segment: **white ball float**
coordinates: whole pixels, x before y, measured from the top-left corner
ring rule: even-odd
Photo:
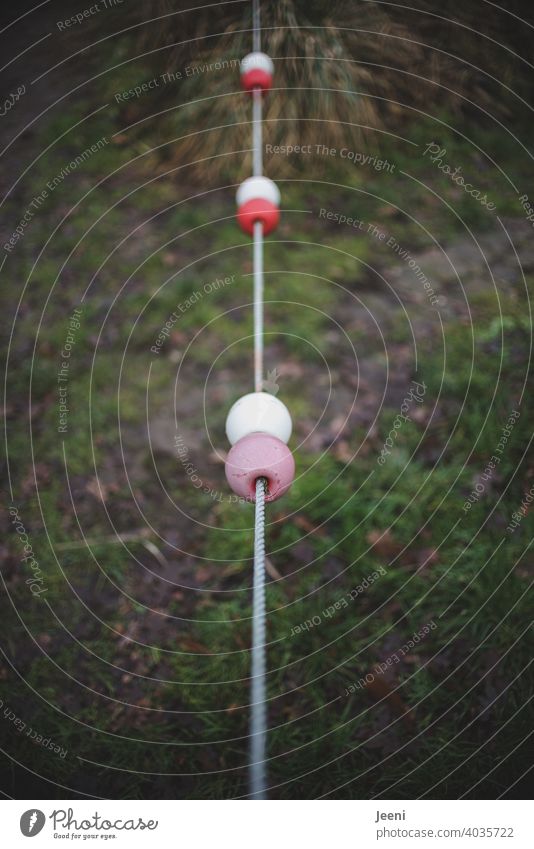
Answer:
[[[246,395],[237,400],[230,409],[226,421],[226,433],[231,446],[250,433],[265,433],[277,438],[287,445],[292,431],[292,421],[287,407],[275,396],[266,392],[254,392]]]
[[[281,197],[278,187],[273,181],[266,177],[262,176],[256,176],[245,179],[240,185],[236,194],[236,202],[238,207],[242,206],[249,201],[258,199],[265,200],[278,207],[280,205]]]

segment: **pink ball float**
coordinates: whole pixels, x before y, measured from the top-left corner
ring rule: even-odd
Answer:
[[[267,482],[266,493],[266,501],[274,501],[286,493],[294,480],[295,472],[295,465],[292,453],[281,440],[266,433],[255,432],[244,437],[234,444],[228,454],[225,466],[226,477],[231,488],[237,495],[250,501],[255,501],[256,482],[258,478],[265,478]]]

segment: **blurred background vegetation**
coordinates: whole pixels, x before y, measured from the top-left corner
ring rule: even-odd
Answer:
[[[518,197],[534,193],[531,152],[532,14],[529,4],[450,3],[293,2],[263,3],[264,48],[276,61],[276,89],[266,101],[265,143],[335,147],[335,155],[266,155],[265,171],[279,182],[283,199],[282,225],[267,243],[266,361],[292,414],[298,478],[289,495],[269,509],[269,772],[273,798],[393,798],[524,795],[531,691],[527,593],[532,572],[532,513],[526,510],[515,532],[505,530],[533,484],[531,370],[532,231]],[[250,245],[234,223],[234,189],[250,171],[250,108],[239,90],[237,68],[205,67],[239,58],[250,49],[250,3],[221,3],[197,13],[171,1],[124,5],[93,16],[61,37],[53,23],[78,11],[71,3],[49,3],[3,34],[8,55],[49,30],[54,35],[7,71],[6,98],[20,75],[29,91],[4,120],[2,245],[48,182],[101,138],[106,144],[67,174],[46,198],[2,267],[6,374],[7,503],[18,509],[46,582],[46,596],[32,598],[8,511],[4,512],[1,697],[2,790],[11,797],[224,798],[246,795],[252,508],[231,502],[224,477],[224,416],[251,381]],[[58,433],[58,370],[73,310],[82,310],[68,369],[68,432]],[[377,459],[413,380],[425,383],[425,394],[383,466]],[[158,356],[150,351],[169,314],[209,282],[234,275],[236,280],[185,308]],[[423,154],[431,142],[446,150],[443,159],[497,205],[492,214]],[[62,758],[23,734],[3,712],[5,707],[68,753]],[[375,670],[430,621],[438,627],[382,675]],[[425,272],[440,300],[435,310],[409,263],[385,243],[391,238]],[[175,451],[175,433],[183,434],[190,460],[209,492],[196,489]],[[495,473],[482,478],[513,410],[520,410]],[[322,614],[380,568],[385,573],[332,617]],[[359,219],[361,230],[321,217],[320,209]],[[155,78],[160,83],[136,96],[118,96]],[[373,683],[346,696],[347,687],[370,674]],[[394,167],[381,169],[361,162],[366,154]],[[357,164],[338,155],[343,147],[361,155]],[[322,624],[294,633],[298,625],[319,616]],[[464,511],[469,494],[483,483],[481,495]]]

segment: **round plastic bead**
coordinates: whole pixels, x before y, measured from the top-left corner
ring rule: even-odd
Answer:
[[[238,441],[231,449],[226,460],[225,471],[228,482],[234,493],[247,500],[254,501],[257,478],[267,479],[266,501],[274,501],[281,497],[290,487],[294,479],[295,465],[292,453],[282,441],[266,433],[252,433]]]
[[[242,230],[247,234],[252,236],[254,231],[254,223],[261,222],[263,226],[263,234],[267,235],[277,228],[280,218],[280,213],[278,207],[268,201],[260,199],[253,199],[239,207],[237,213],[237,221]]]
[[[259,52],[253,52],[244,57],[241,63],[241,85],[247,91],[252,91],[258,88],[264,91],[271,89],[274,70],[274,66],[272,60],[265,53]]]
[[[289,441],[292,429],[291,417],[287,408],[277,397],[266,392],[254,392],[246,395],[237,400],[230,409],[226,421],[226,433],[231,446],[246,436],[255,432],[266,433],[275,437],[285,443]]]
[[[239,187],[236,194],[236,201],[238,208],[251,200],[261,199],[269,202],[278,207],[280,205],[281,197],[278,187],[271,179],[263,176],[253,176],[244,180]]]

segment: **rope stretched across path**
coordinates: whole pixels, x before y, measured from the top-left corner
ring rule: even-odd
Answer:
[[[255,528],[254,543],[252,646],[251,651],[251,707],[250,730],[250,788],[254,799],[266,798],[266,766],[265,762],[267,730],[266,681],[265,562],[265,480],[259,477],[256,482]],[[264,284],[263,275],[263,222],[255,221],[253,234],[254,308],[254,383],[256,393],[263,390],[263,297]],[[262,140],[262,90],[256,87],[252,93],[253,176],[261,177],[263,173]],[[253,0],[253,49],[258,52],[261,48],[260,0]]]
[[[266,676],[266,621],[265,598],[265,479],[259,478],[256,483],[255,527],[254,550],[252,642],[251,661],[251,709],[250,732],[250,787],[253,798],[266,798],[266,765],[265,761],[267,736]]]
[[[255,799],[266,799],[266,754],[267,732],[266,679],[265,547],[265,504],[282,496],[291,486],[296,471],[293,456],[287,445],[293,427],[289,411],[277,397],[264,391],[263,371],[264,347],[264,288],[263,249],[264,237],[274,230],[279,220],[280,192],[273,181],[263,176],[262,137],[262,98],[271,86],[274,67],[270,58],[260,50],[261,43],[260,0],[253,0],[253,51],[244,58],[241,64],[241,83],[252,99],[252,175],[241,184],[237,192],[237,219],[240,226],[253,240],[253,294],[254,392],[247,394],[233,404],[226,421],[226,433],[232,446],[225,463],[226,476],[231,487],[240,497],[255,503],[254,563],[252,601],[251,700],[249,771],[250,796]]]

